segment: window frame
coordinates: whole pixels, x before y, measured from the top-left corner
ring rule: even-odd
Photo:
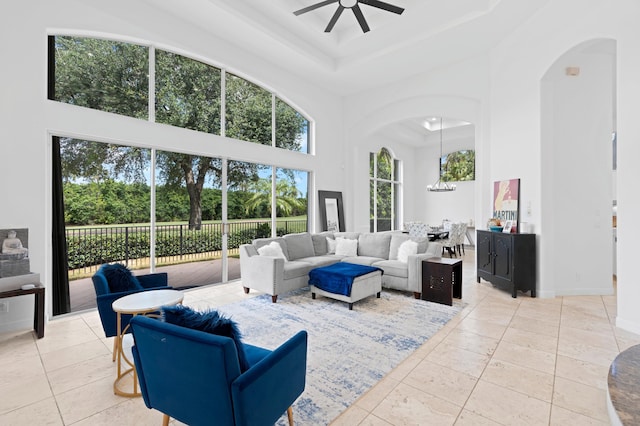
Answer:
[[[383,147],[377,152],[369,152],[370,157],[369,161],[370,165],[369,176],[370,198],[370,232],[379,232],[378,227],[378,222],[380,218],[378,216],[378,183],[391,184],[391,199],[390,197],[391,207],[390,230],[392,231],[400,229],[400,206],[401,194],[403,189],[402,180],[402,164],[400,160],[395,157],[390,149]],[[391,179],[382,178],[378,177],[378,157],[384,150],[388,153],[391,164],[391,168],[390,173]],[[373,163],[370,161],[373,157]]]

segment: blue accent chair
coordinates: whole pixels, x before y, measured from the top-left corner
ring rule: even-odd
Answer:
[[[168,284],[168,278],[167,273],[158,273],[135,276],[144,289],[111,293],[109,285],[104,270],[106,264],[101,266],[98,270],[92,277],[93,284],[95,290],[98,310],[105,335],[105,337],[112,337],[117,335],[117,316],[112,308],[112,304],[115,300],[127,295],[142,291],[162,289],[172,289]],[[132,317],[131,315],[122,315],[121,324],[123,330],[126,327]],[[115,351],[116,347],[114,339],[114,346],[112,358],[115,360],[116,353]],[[128,328],[127,333],[131,331]]]
[[[164,413],[164,425],[172,418],[189,425],[248,425],[253,426],[272,425],[287,411],[290,426],[293,426],[292,404],[304,391],[306,378],[307,331],[300,331],[273,351],[250,345],[243,344],[250,368],[241,374],[236,345],[231,338],[212,334],[183,327],[145,316],[137,316],[131,320],[134,339],[133,356],[143,398],[147,407]]]

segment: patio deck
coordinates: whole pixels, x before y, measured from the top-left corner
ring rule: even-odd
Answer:
[[[168,266],[164,266],[156,268],[156,272],[167,272],[169,285],[175,288],[210,285],[211,284],[220,284],[222,281],[222,264],[221,260],[212,260],[210,261],[194,262]],[[91,277],[82,279],[70,281],[69,286],[70,290],[71,312],[76,312],[96,308],[96,297]],[[236,258],[228,258],[229,269],[228,280],[232,281],[240,278],[240,261]],[[135,275],[148,273],[148,269],[145,270],[133,271]]]

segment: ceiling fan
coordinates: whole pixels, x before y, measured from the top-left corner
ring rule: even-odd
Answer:
[[[359,5],[363,4],[390,12],[395,13],[399,15],[403,13],[404,9],[388,3],[377,0],[326,0],[298,10],[292,13],[297,16],[334,3],[338,3],[338,7],[333,15],[324,31],[328,33],[332,30],[342,13],[346,9],[351,9],[353,12],[364,33],[370,31],[370,29]]]

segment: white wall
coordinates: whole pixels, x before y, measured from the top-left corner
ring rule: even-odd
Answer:
[[[426,192],[426,186],[435,183],[439,175],[440,146],[439,139],[439,134],[430,135],[437,145],[426,148],[416,149],[415,159],[420,165],[418,169],[418,179],[421,183],[421,189],[426,195],[420,200],[419,207],[415,214],[414,218],[407,218],[407,220],[417,220],[433,225],[441,224],[444,219],[454,222],[461,222],[468,223],[475,220],[476,181],[454,182],[449,184],[456,184],[456,190],[452,192]],[[469,125],[462,127],[443,130],[443,144],[442,153],[446,154],[462,150],[475,150],[475,129],[473,125]]]
[[[554,197],[550,181],[543,180],[543,176],[555,176],[559,170],[549,168],[543,159],[542,140],[551,135],[559,137],[563,127],[543,128],[543,108],[559,106],[543,96],[543,78],[559,57],[585,41],[609,37],[617,42],[617,126],[619,134],[617,183],[618,211],[618,325],[640,332],[640,312],[633,307],[640,299],[640,286],[634,285],[633,265],[636,255],[632,245],[640,239],[640,229],[633,224],[640,215],[640,199],[633,187],[640,177],[640,171],[633,163],[640,153],[640,121],[633,116],[640,108],[640,31],[635,18],[640,15],[640,4],[631,0],[604,3],[593,0],[568,0],[561,2],[550,2],[538,13],[493,49],[487,58],[477,58],[371,91],[347,97],[345,101],[346,133],[355,150],[380,126],[407,118],[432,115],[465,118],[476,125],[476,146],[477,162],[475,222],[482,225],[491,216],[492,181],[520,177],[521,185],[522,221],[530,223],[538,235],[538,295],[551,298],[557,294],[607,294],[610,290],[611,256],[599,257],[610,245],[608,209],[590,204],[588,192],[575,191],[574,206],[589,209],[588,231],[568,241],[554,241],[552,223],[564,224],[568,220],[563,211],[553,209]],[[414,193],[405,193],[405,217],[418,216],[427,202],[427,193],[416,185]],[[356,180],[364,173],[355,166],[352,175],[353,192],[359,194],[358,203],[352,207],[355,222],[365,217],[366,188]],[[588,94],[586,115],[593,118],[608,115],[612,106],[592,106],[607,93]],[[601,140],[610,123],[599,121],[588,141]],[[561,285],[552,276],[561,267],[573,278]],[[592,251],[581,251],[579,256],[566,256],[573,246],[589,247],[601,245]],[[582,164],[578,161],[569,163],[563,174],[582,169]],[[593,270],[584,266],[602,264],[594,279],[587,278]],[[597,222],[603,231],[592,237]],[[419,177],[419,166],[414,164],[413,170]],[[552,184],[561,186],[562,182],[554,179]],[[605,203],[602,195],[597,203]],[[607,243],[603,239],[606,227]],[[603,221],[597,218],[597,209]]]
[[[575,193],[574,205],[584,209],[588,231],[568,241],[554,241],[555,227],[570,221],[579,221],[573,208],[568,219],[563,210],[554,208],[555,194],[551,185],[562,185],[563,173],[580,172],[583,166],[580,159],[563,172],[555,168],[548,168],[543,154],[541,141],[553,136],[563,128],[556,125],[543,127],[543,111],[547,108],[558,108],[557,100],[543,97],[543,78],[558,58],[585,41],[605,38],[617,41],[617,128],[619,133],[617,186],[618,198],[618,309],[617,325],[640,333],[640,313],[635,307],[640,299],[640,288],[635,283],[633,263],[638,261],[633,244],[640,236],[640,231],[633,223],[640,213],[640,201],[635,190],[640,172],[634,162],[639,153],[640,128],[633,112],[640,109],[640,87],[637,77],[640,73],[640,31],[634,18],[640,15],[640,3],[629,1],[608,2],[568,0],[561,2],[551,2],[538,14],[492,51],[490,131],[491,139],[490,180],[518,176],[522,178],[525,204],[530,200],[532,205],[531,222],[535,224],[539,250],[538,281],[539,295],[550,297],[559,294],[574,294],[585,290],[585,277],[580,273],[594,264],[602,265],[605,275],[611,272],[610,254],[602,257],[599,247],[579,258],[567,253],[564,247],[591,247],[601,242],[599,232],[593,239],[591,233],[598,224],[609,231],[610,215],[604,205],[604,197],[598,197],[599,206],[593,205],[589,199],[593,195],[580,191]],[[602,94],[596,94],[582,107],[586,116],[593,118],[610,114],[610,106],[592,105]],[[610,276],[598,275],[598,282],[586,283],[588,293],[607,293]],[[573,278],[560,287],[553,274],[562,267]],[[598,121],[596,138],[606,143],[604,129],[610,126]],[[561,88],[562,93],[570,93],[570,88]],[[588,136],[587,140],[591,145],[595,139]],[[549,172],[550,180],[542,179]],[[569,112],[564,111],[564,115],[571,119]]]
[[[51,149],[50,134],[67,135],[102,141],[119,142],[138,146],[177,150],[206,155],[259,162],[284,167],[315,171],[315,188],[344,191],[346,178],[344,163],[334,159],[345,158],[342,125],[342,104],[340,98],[268,62],[260,60],[227,40],[215,38],[157,11],[147,11],[144,3],[120,0],[92,3],[95,8],[83,1],[59,0],[16,3],[11,6],[11,17],[0,26],[0,34],[4,40],[12,40],[1,46],[3,65],[0,69],[0,117],[4,140],[0,145],[0,199],[12,201],[3,205],[0,215],[1,228],[29,228],[31,265],[32,271],[40,273],[47,290],[47,313],[51,313]],[[219,137],[63,104],[46,100],[47,33],[97,34],[145,43],[150,43],[188,53],[248,77],[274,91],[316,121],[315,132],[316,156],[271,149],[255,144],[232,141]],[[30,328],[32,324],[32,298],[27,297],[10,299],[8,313],[0,315],[0,332],[20,328]]]
[[[545,250],[542,255],[549,267],[549,272],[541,283],[541,293],[551,289],[557,295],[613,294],[612,241],[611,231],[612,177],[612,155],[613,107],[615,44],[607,40],[576,47],[558,60],[544,77],[542,95],[542,161],[543,167],[542,186],[546,189],[542,202],[542,227],[546,230],[545,239],[554,250]],[[570,64],[580,65],[579,76],[567,76],[565,70]],[[580,265],[580,268],[567,268],[567,265]],[[566,250],[566,242],[572,242]]]
[[[418,75],[413,78],[383,87],[375,91],[369,91],[345,98],[345,133],[350,145],[350,158],[354,166],[350,176],[350,191],[353,195],[353,204],[345,203],[345,215],[351,216],[356,231],[368,227],[368,182],[362,180],[362,176],[368,176],[368,162],[365,158],[376,132],[391,123],[418,117],[439,116],[466,121],[474,124],[474,140],[477,151],[483,135],[481,101],[486,98],[488,65],[487,58],[474,58],[428,74]],[[414,148],[399,157],[404,163],[404,220],[425,217],[429,195],[425,186],[434,182],[437,176],[437,169],[428,168],[427,163],[436,165],[439,152],[434,154]],[[473,218],[478,215],[477,198],[474,198]],[[463,197],[463,191],[452,197]],[[446,197],[453,194],[438,194]],[[428,158],[434,155],[433,162]],[[476,162],[483,160],[476,157]],[[469,219],[465,213],[465,221]]]

